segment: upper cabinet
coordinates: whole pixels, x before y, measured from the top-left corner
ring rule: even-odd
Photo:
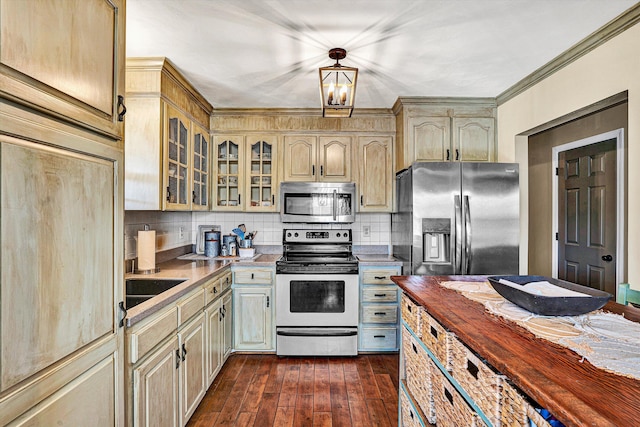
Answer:
[[[276,208],[278,182],[278,144],[276,135],[214,135],[214,159],[213,210],[249,211],[258,212],[274,212]]]
[[[362,136],[358,138],[357,153],[357,164],[355,168],[359,171],[358,180],[356,184],[360,212],[390,212],[393,206],[393,188],[395,175],[393,171],[393,151],[392,136]]]
[[[352,181],[351,170],[351,150],[352,138],[348,136],[284,136],[284,181],[314,181],[337,182],[348,182]]]
[[[468,161],[491,162],[497,160],[495,130],[496,103],[495,99],[483,98],[399,98],[394,107],[397,134],[396,147],[396,170],[404,169],[415,161]]]
[[[209,124],[212,107],[184,78],[166,58],[127,58],[127,117],[125,153],[125,210],[208,210],[210,206],[209,199],[212,178],[210,173],[211,151]]]
[[[2,48],[0,52],[0,95],[74,124],[94,130],[116,139],[121,139],[123,131],[122,121],[118,118],[124,114],[124,45],[125,23],[124,0],[72,0],[61,2],[53,2],[45,0],[2,0],[0,4],[0,31],[2,35]]]

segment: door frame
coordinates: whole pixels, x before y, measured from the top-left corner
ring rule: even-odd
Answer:
[[[616,197],[616,208],[617,212],[616,219],[617,223],[616,264],[616,289],[618,283],[621,283],[624,273],[625,258],[624,258],[625,236],[625,194],[624,179],[625,175],[624,162],[626,154],[624,150],[624,128],[615,130],[560,145],[552,148],[552,238],[552,277],[558,279],[558,240],[555,239],[558,232],[558,182],[555,171],[558,167],[559,156],[561,152],[612,139],[616,139],[616,163],[617,171],[616,184],[617,188]]]

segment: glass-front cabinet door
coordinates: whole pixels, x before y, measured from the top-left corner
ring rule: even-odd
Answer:
[[[277,192],[277,177],[276,173],[277,169],[277,140],[276,136],[260,137],[248,137],[247,145],[248,149],[247,163],[247,173],[245,174],[248,178],[246,185],[246,192],[248,196],[248,201],[246,207],[246,211],[255,211],[272,212],[276,210]]]
[[[191,205],[191,200],[189,180],[190,154],[189,120],[177,110],[167,104],[165,119],[165,199],[165,209],[170,210],[190,209]]]
[[[208,132],[199,126],[194,124],[193,127],[193,153],[192,157],[193,161],[192,174],[192,210],[207,210],[209,206],[209,197],[210,157],[209,153],[210,147]]]
[[[243,180],[243,172],[242,167],[244,136],[232,136],[216,135],[214,138],[214,148],[215,152],[214,157],[214,187],[213,206],[214,210],[242,210],[244,200],[241,191]]]

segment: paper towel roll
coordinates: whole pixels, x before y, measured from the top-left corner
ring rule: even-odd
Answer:
[[[148,230],[144,231],[138,231],[137,251],[138,255],[138,267],[137,269],[142,271],[155,269],[156,239],[155,230]]]

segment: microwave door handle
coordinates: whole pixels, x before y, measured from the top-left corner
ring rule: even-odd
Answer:
[[[454,195],[454,220],[455,230],[454,249],[453,253],[454,257],[454,269],[453,274],[461,274],[462,254],[462,217],[461,200],[460,195]]]
[[[334,189],[333,192],[333,220],[336,221],[337,219],[337,190]]]

